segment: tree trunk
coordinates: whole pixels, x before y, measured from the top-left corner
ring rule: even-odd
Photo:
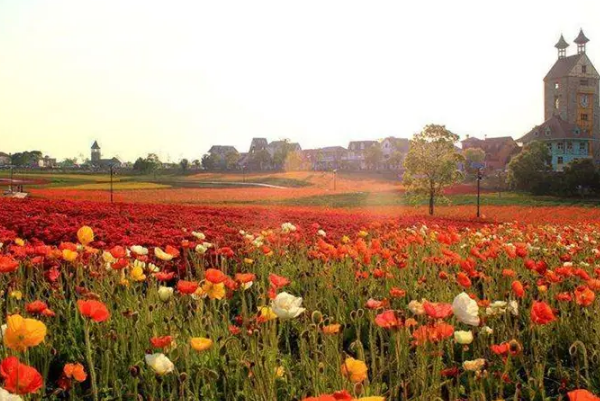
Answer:
[[[434,194],[432,193],[430,193],[429,206],[429,214],[432,215],[434,214]]]

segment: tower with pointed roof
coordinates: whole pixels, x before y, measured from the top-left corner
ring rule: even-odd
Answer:
[[[97,165],[100,163],[101,157],[101,149],[96,140],[94,142],[91,148],[91,162],[93,165]]]
[[[562,35],[555,46],[558,50],[558,58],[544,79],[544,123],[536,127],[518,141],[525,143],[535,140],[546,142],[552,154],[552,163],[555,170],[560,170],[572,160],[580,158],[592,158],[600,165],[600,119],[599,86],[600,76],[586,53],[586,45],[589,41],[581,29],[574,42],[577,46],[577,54],[567,56],[566,51],[569,45]]]

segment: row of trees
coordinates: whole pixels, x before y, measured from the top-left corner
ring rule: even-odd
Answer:
[[[512,159],[508,167],[508,184],[510,188],[538,195],[577,196],[588,196],[600,194],[600,173],[592,159],[584,158],[574,160],[564,167],[562,172],[553,171],[551,165],[551,155],[546,145],[538,140],[525,146],[521,153]]]

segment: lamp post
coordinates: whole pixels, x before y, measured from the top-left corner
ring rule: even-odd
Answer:
[[[247,182],[245,180],[245,172],[246,166],[244,165],[242,165],[242,171],[243,179],[243,183]]]
[[[483,176],[481,168],[478,168],[477,173],[477,218],[481,217],[480,216],[480,182]]]
[[[110,202],[113,203],[113,166],[111,163],[110,168]]]
[[[336,183],[337,169],[334,169],[333,172],[333,188],[335,192],[336,190]]]

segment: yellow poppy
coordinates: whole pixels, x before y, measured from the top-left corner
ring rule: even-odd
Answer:
[[[15,291],[11,291],[10,296],[11,297],[17,300],[21,300],[23,295],[22,296],[22,292],[17,290],[13,290]]]
[[[260,315],[260,319],[264,321],[268,321],[273,320],[277,318],[277,316],[274,312],[271,307],[267,306],[264,306],[259,308]]]
[[[367,378],[367,368],[366,364],[362,361],[349,357],[344,362],[342,366],[342,374],[349,379],[352,383],[359,383],[363,381]]]
[[[146,276],[142,267],[138,266],[134,266],[131,270],[130,275],[133,280],[136,281],[140,282],[145,280]]]
[[[212,340],[208,338],[198,337],[194,337],[190,339],[190,341],[191,347],[195,350],[201,352],[201,351],[205,351],[211,348],[213,344]]]
[[[62,256],[65,261],[72,262],[76,260],[78,256],[78,252],[67,249],[63,249],[62,254]]]
[[[220,300],[224,298],[226,293],[224,283],[220,283],[216,284],[206,281],[202,287],[203,293],[207,295],[211,299],[216,299]]]
[[[16,351],[25,351],[30,347],[36,346],[43,341],[47,333],[47,329],[44,323],[35,319],[28,318],[26,319],[19,315],[15,314],[8,317],[6,331],[4,335],[4,343],[9,348]]]
[[[88,226],[82,226],[77,232],[77,237],[80,243],[85,246],[94,241],[94,233],[92,229]]]
[[[20,246],[24,246],[25,243],[23,239],[19,238],[16,238],[14,241],[16,245]]]

